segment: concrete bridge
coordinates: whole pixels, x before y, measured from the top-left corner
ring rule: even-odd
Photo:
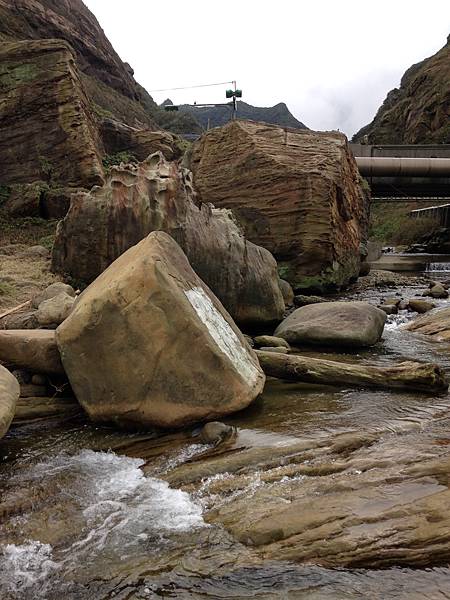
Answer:
[[[437,145],[376,145],[354,144],[350,143],[350,147],[356,159],[361,175],[366,178],[371,187],[373,198],[390,198],[398,200],[414,197],[450,198],[450,145],[443,144]]]

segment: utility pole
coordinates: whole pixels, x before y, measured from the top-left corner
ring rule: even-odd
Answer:
[[[186,106],[203,108],[201,107],[218,107],[225,106],[231,109],[232,112],[231,117],[232,120],[236,119],[237,109],[238,109],[237,98],[242,98],[242,90],[237,89],[237,85],[236,81],[232,81],[233,89],[226,90],[226,98],[232,101],[225,103],[219,103],[197,104],[198,103],[184,105]],[[178,111],[180,106],[176,105],[167,105],[163,107],[167,111]],[[208,130],[209,128],[209,122],[208,124]]]

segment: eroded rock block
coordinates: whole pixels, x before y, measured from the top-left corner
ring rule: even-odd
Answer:
[[[57,340],[63,363],[76,397],[94,421],[113,422],[121,426],[148,427],[181,427],[200,420],[213,419],[244,408],[262,391],[265,379],[255,355],[219,301],[192,269],[185,255],[173,239],[163,232],[154,232],[123,254],[82,293],[72,313],[57,329]]]

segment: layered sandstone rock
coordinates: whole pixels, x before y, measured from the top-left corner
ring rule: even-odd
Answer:
[[[154,232],[121,256],[84,291],[71,314],[57,330],[57,340],[65,369],[77,398],[94,421],[113,421],[120,425],[178,427],[200,420],[215,418],[246,407],[263,389],[264,377],[256,357],[231,319],[217,299],[190,267],[188,260],[174,240],[164,232]]]
[[[164,121],[168,115],[159,109],[151,97],[135,80],[133,70],[128,63],[123,62],[115,51],[95,17],[81,0],[0,0],[0,42],[6,41],[59,39],[67,41],[74,50],[77,64],[88,96],[98,115],[112,117],[133,126],[156,128],[155,121]],[[199,129],[194,120],[187,115],[171,114],[171,121],[175,126],[179,121],[187,125],[189,131]]]
[[[443,308],[424,315],[414,320],[405,326],[405,329],[429,336],[436,341],[446,341],[450,340],[450,308]]]
[[[450,36],[448,36],[446,45],[434,55],[410,67],[402,77],[400,87],[390,91],[372,122],[354,135],[354,141],[366,141],[373,144],[413,144],[450,143]]]
[[[0,439],[5,435],[8,430],[14,416],[17,400],[18,402],[20,391],[20,387],[18,382],[14,376],[6,369],[0,365]]]
[[[114,155],[120,152],[130,155],[139,161],[143,161],[151,154],[160,151],[168,161],[181,158],[183,151],[179,138],[166,131],[132,127],[121,122],[110,118],[106,118],[101,121],[100,130],[105,150],[108,155]]]
[[[65,42],[58,40],[7,43],[0,45],[0,84],[4,97],[0,119],[0,142],[1,184],[18,184],[41,180],[47,183],[89,187],[103,182],[103,169],[101,161],[101,144],[94,119],[76,67],[73,51]]]
[[[194,145],[191,161],[195,185],[201,201],[232,209],[244,227],[247,238],[271,251],[280,265],[280,275],[296,289],[324,289],[343,285],[358,276],[360,265],[360,245],[366,235],[368,212],[368,201],[361,187],[357,166],[349,151],[345,135],[335,132],[327,133],[288,129],[247,121],[235,121],[222,128],[209,131]]]
[[[279,286],[275,260],[268,251],[247,241],[234,221],[229,211],[215,209],[207,204],[196,206],[190,172],[164,160],[162,154],[155,154],[139,165],[113,168],[104,187],[95,188],[89,193],[80,193],[74,196],[69,213],[59,225],[53,251],[53,268],[56,272],[69,274],[77,280],[91,282],[112,262],[125,251],[153,231],[161,230],[171,235],[185,252],[193,268],[217,296],[238,323],[263,323],[281,319],[284,309],[284,302]]]

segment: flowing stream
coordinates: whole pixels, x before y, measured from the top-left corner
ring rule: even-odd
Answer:
[[[374,538],[375,516],[381,511],[395,509],[399,518],[412,506],[449,489],[444,480],[428,475],[419,480],[400,480],[395,473],[426,461],[445,458],[450,448],[450,397],[402,392],[344,389],[269,381],[264,394],[250,408],[226,420],[237,429],[225,450],[200,443],[194,431],[164,435],[127,433],[92,425],[82,418],[64,421],[50,420],[12,428],[1,446],[0,490],[0,599],[5,600],[77,600],[169,598],[348,599],[450,599],[449,555],[429,550],[421,537],[423,561],[413,554],[411,560],[391,558],[375,568],[358,554]],[[329,534],[328,560],[293,558],[295,535],[284,541],[277,537],[258,547],[258,542],[248,543],[240,533],[268,511],[277,512],[305,501],[309,512],[327,498],[334,502],[338,491],[345,490],[345,511],[352,505],[356,517],[345,535],[352,535],[351,559],[349,542],[336,550],[332,544],[338,533]],[[450,347],[404,331],[400,326],[412,316],[405,312],[389,318],[383,341],[375,348],[355,354],[320,353],[330,358],[387,365],[407,358],[437,362],[450,373]],[[364,440],[358,445],[337,447],[350,434]],[[384,292],[385,296],[413,294],[414,290],[404,288]],[[300,465],[291,460],[301,443],[305,445]],[[356,297],[376,301],[381,293],[372,291]],[[449,522],[442,522],[441,533],[450,536]],[[343,508],[333,503],[330,514]],[[369,482],[362,492],[358,481]],[[378,541],[386,536],[376,533]]]

